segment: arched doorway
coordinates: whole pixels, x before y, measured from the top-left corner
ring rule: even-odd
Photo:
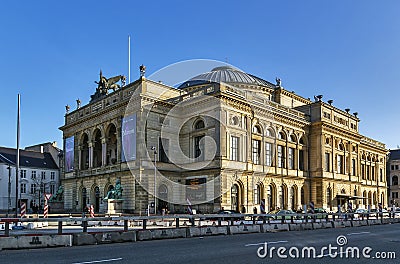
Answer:
[[[295,185],[291,187],[290,195],[291,201],[291,209],[294,211],[296,211],[298,207],[298,189],[296,185]]]
[[[286,185],[284,183],[281,187],[281,204],[282,208],[280,209],[288,209],[288,190]]]
[[[240,201],[239,196],[240,198],[240,192],[239,188],[240,188],[237,184],[233,184],[231,188],[231,209],[237,211],[235,212],[240,212],[239,205],[240,207]]]
[[[269,211],[272,211],[276,209],[276,196],[277,198],[276,190],[276,186],[274,184],[270,184],[268,187],[268,201]],[[268,213],[268,210],[267,211]]]
[[[99,212],[100,204],[100,190],[98,186],[97,185],[94,189],[94,208],[95,212]]]
[[[332,211],[332,194],[330,186],[328,189],[327,187],[327,192],[326,196],[327,200],[327,205],[330,211]]]
[[[87,192],[86,188],[82,188],[81,197],[82,198],[81,203],[82,207],[82,211],[86,211],[85,210],[87,203]]]
[[[165,184],[161,184],[158,188],[158,195],[157,206],[158,206],[157,210],[161,212],[162,212],[164,208],[167,212],[169,210],[168,205],[168,189],[166,185]]]

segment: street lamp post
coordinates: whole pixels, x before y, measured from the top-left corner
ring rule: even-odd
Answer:
[[[152,146],[151,149],[152,150],[154,151],[154,212],[156,215],[157,211],[157,205],[156,188],[156,159],[157,151],[155,146]]]
[[[8,203],[7,212],[7,217],[9,217],[11,201],[11,166],[12,165],[8,164],[8,172],[9,170],[8,175],[8,200],[7,205]]]

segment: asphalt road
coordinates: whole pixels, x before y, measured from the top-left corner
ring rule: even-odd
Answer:
[[[75,264],[108,263],[112,264],[131,263],[204,263],[208,264],[217,263],[226,263],[230,264],[241,263],[381,263],[400,263],[400,224],[390,224],[365,227],[330,229],[325,229],[293,232],[261,233],[252,234],[180,239],[162,240],[114,244],[109,244],[63,248],[53,248],[26,250],[6,250],[0,251],[0,263],[62,263]],[[276,248],[272,252],[272,259],[269,254],[264,258],[258,257],[257,250],[262,256],[265,246],[267,241],[267,252],[271,254],[272,247],[282,247],[287,249],[280,252],[286,259],[280,258]],[[352,253],[340,255],[340,249],[345,252],[349,247],[353,248],[357,247],[360,251],[360,258],[354,258]],[[316,248],[316,255],[326,255],[316,260],[308,257],[308,250],[303,247]],[[375,259],[376,252],[389,256],[393,251],[398,259]],[[365,258],[361,253],[366,247],[370,247],[371,251],[367,252],[370,258]],[[331,244],[331,257],[327,249],[320,253],[323,246],[328,248]],[[342,240],[337,241],[338,235],[343,235]],[[300,258],[295,258],[297,248]],[[343,244],[343,240],[347,240],[347,244]],[[333,257],[336,251],[338,256]],[[304,249],[304,257],[301,256]]]

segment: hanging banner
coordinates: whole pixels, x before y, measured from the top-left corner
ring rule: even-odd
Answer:
[[[65,139],[65,172],[70,172],[74,170],[74,136],[70,137]]]
[[[136,160],[136,114],[126,116],[122,118],[122,156],[121,158],[123,162]]]

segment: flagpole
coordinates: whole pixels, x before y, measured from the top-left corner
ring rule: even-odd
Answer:
[[[18,181],[19,177],[19,173],[20,157],[19,145],[20,137],[20,94],[18,94],[18,102],[17,121],[17,145],[16,164],[16,202],[15,204],[16,208],[15,213],[15,217],[18,218],[18,207],[19,209],[18,201],[19,185]]]
[[[130,82],[130,71],[131,73],[130,66],[131,62],[130,61],[130,56],[131,58],[130,51],[130,37],[128,34],[128,85]]]

